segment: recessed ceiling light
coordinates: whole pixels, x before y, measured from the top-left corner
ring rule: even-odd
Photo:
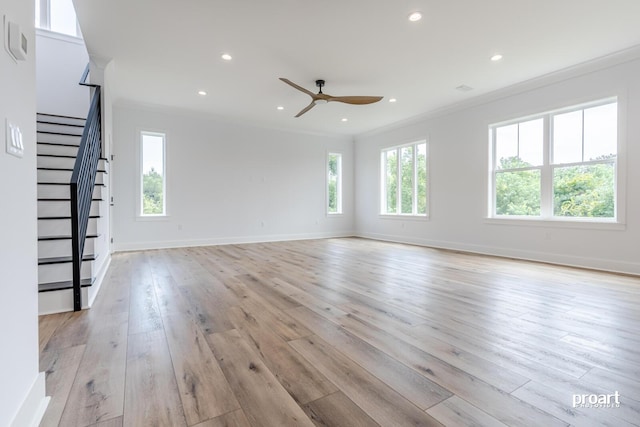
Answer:
[[[392,99],[389,99],[390,104],[391,103],[395,103],[397,100],[394,98],[390,98]]]
[[[221,58],[226,61],[230,61],[232,58],[231,54],[225,53],[221,55]]]
[[[279,106],[278,105],[277,110],[284,110],[284,107],[283,106]]]
[[[342,122],[346,122],[349,120],[346,118],[342,118],[341,120]]]
[[[490,58],[490,60],[496,62],[494,61],[498,61],[502,59],[504,57],[500,54],[496,54],[494,55]]]
[[[202,96],[206,96],[207,94],[207,92],[202,90],[198,91],[198,94]]]
[[[408,16],[409,21],[414,22],[416,22],[422,19],[422,13],[417,11],[413,12]]]

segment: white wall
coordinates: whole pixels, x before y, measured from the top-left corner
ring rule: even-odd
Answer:
[[[37,111],[43,113],[81,117],[86,117],[89,109],[90,97],[88,88],[78,85],[80,79],[89,59],[83,40],[61,34],[53,33],[46,30],[38,30],[36,38]]]
[[[206,244],[263,241],[348,235],[353,233],[353,141],[347,137],[323,136],[257,128],[185,112],[164,110],[139,106],[117,106],[114,110],[114,159],[112,163],[114,207],[113,212],[114,250]],[[140,130],[158,131],[167,133],[167,200],[169,217],[164,220],[140,220],[136,218],[137,206],[138,134]],[[343,153],[344,182],[343,186],[344,216],[328,217],[325,213],[325,184],[326,156],[329,151]]]
[[[604,64],[592,64],[522,86],[475,102],[475,106],[462,107],[388,129],[357,137],[355,150],[356,168],[356,232],[361,236],[500,255],[640,274],[640,195],[640,78],[640,59],[625,62],[630,58],[624,56]],[[537,226],[498,224],[487,220],[488,146],[488,124],[606,97],[618,94],[621,114],[621,137],[627,151],[628,172],[626,180],[626,225],[620,230],[608,228],[574,228],[541,223]],[[430,143],[431,216],[429,220],[384,219],[379,216],[380,148],[426,138]]]
[[[15,63],[4,49],[0,48],[0,196],[2,200],[0,212],[0,333],[2,348],[0,355],[0,426],[9,426],[14,419],[17,425],[26,426],[29,418],[35,416],[39,405],[44,402],[44,376],[38,373],[37,221],[36,188],[36,133],[35,124],[36,102],[35,51],[31,49],[26,61]],[[0,19],[3,14],[21,26],[32,48],[35,42],[34,19],[34,1],[4,0],[0,9]],[[5,118],[20,126],[25,146],[24,158],[20,159],[7,154],[5,150]]]

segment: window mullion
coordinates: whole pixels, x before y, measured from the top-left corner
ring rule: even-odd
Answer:
[[[543,122],[543,165],[541,169],[541,217],[548,218],[553,216],[553,168],[552,164],[553,132],[552,115],[545,115]]]

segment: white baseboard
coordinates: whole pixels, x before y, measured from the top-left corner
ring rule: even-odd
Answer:
[[[40,372],[37,376],[33,384],[21,406],[17,414],[10,425],[10,427],[37,427],[40,423],[51,398],[46,396],[45,387],[45,372]]]
[[[271,242],[319,239],[346,237],[354,236],[354,232],[335,232],[309,233],[278,235],[248,236],[200,239],[164,241],[128,243],[114,244],[114,252],[119,252],[143,250],[177,248],[184,247],[213,246],[231,244],[264,243]]]
[[[438,241],[414,237],[361,232],[354,235],[359,237],[392,242],[410,244],[441,249],[453,250],[480,254],[560,265],[634,275],[640,275],[640,263],[636,263],[616,260],[592,258],[563,254],[515,249],[446,241]]]
[[[88,293],[87,297],[86,302],[87,307],[82,308],[90,308],[93,304],[100,290],[109,267],[111,262],[111,256],[112,255],[108,254],[106,259],[101,266],[93,285],[88,288]]]

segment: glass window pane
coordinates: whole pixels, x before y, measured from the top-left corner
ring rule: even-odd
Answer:
[[[571,112],[553,116],[553,163],[558,164],[580,162],[583,160],[582,155],[582,110]]]
[[[533,120],[519,124],[519,133],[518,156],[523,166],[539,166],[543,164],[544,123],[542,117],[541,119]]]
[[[74,6],[71,0],[50,0],[50,30],[53,31],[73,36],[77,36],[77,21]]]
[[[165,213],[164,194],[164,137],[159,135],[142,134],[142,215],[160,215]]]
[[[614,218],[615,212],[615,168],[613,163],[603,163],[605,164],[585,165],[555,168],[553,176],[554,202],[554,216]]]
[[[390,150],[385,153],[386,173],[386,213],[397,213],[397,208],[397,150]]]
[[[339,186],[340,162],[340,154],[329,154],[328,159],[328,175],[327,179],[328,187],[328,213],[340,213],[340,195]]]
[[[424,215],[427,213],[427,176],[426,153],[426,143],[417,145],[417,163],[416,167],[417,173],[417,213]]]
[[[405,214],[409,214],[413,213],[413,192],[414,188],[413,183],[414,178],[413,163],[413,146],[408,147],[401,148],[401,213]]]
[[[617,103],[613,103],[583,110],[584,112],[584,161],[615,157],[617,153]]]
[[[512,125],[496,128],[496,141],[495,146],[496,154],[495,152],[496,167],[497,169],[511,168],[512,159],[518,156],[518,127],[517,123]]]
[[[528,170],[526,171],[502,172],[497,172],[495,177],[496,193],[496,215],[503,215],[540,216],[540,170]]]

